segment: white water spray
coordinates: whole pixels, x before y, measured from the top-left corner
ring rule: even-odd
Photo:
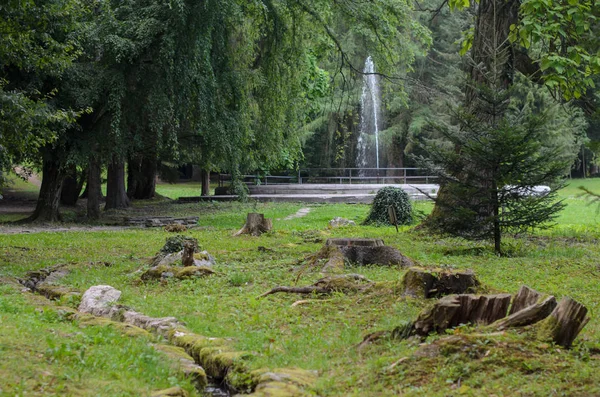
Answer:
[[[361,98],[361,105],[360,128],[357,147],[357,166],[361,168],[379,168],[379,135],[380,103],[381,101],[378,77],[375,73],[375,67],[372,59],[370,56],[366,59],[363,74],[363,86]],[[369,135],[374,135],[375,141],[373,146],[369,139]]]

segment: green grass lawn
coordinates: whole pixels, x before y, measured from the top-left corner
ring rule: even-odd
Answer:
[[[526,236],[505,238],[509,256],[497,257],[487,244],[433,236],[407,225],[401,228],[360,226],[329,230],[326,223],[336,215],[361,222],[370,208],[365,205],[328,205],[240,203],[157,204],[157,212],[200,216],[199,226],[185,233],[198,239],[201,246],[217,258],[216,275],[207,278],[178,281],[140,283],[139,273],[171,234],[159,229],[134,229],[110,231],[28,233],[0,235],[0,277],[21,277],[28,271],[66,262],[73,270],[61,283],[82,291],[96,284],[109,284],[122,291],[122,303],[151,316],[174,316],[184,321],[189,329],[205,336],[233,338],[236,348],[254,353],[250,369],[294,366],[319,371],[320,378],[313,392],[322,396],[452,396],[456,395],[479,396],[593,396],[600,395],[600,323],[599,313],[600,231],[595,207],[578,195],[577,187],[581,184],[600,192],[600,180],[572,181],[561,193],[568,205],[553,228]],[[390,329],[414,317],[432,302],[402,297],[399,286],[404,269],[373,266],[346,269],[380,283],[382,288],[366,294],[336,294],[323,298],[313,297],[310,304],[291,307],[294,302],[305,297],[279,293],[259,300],[257,296],[278,285],[308,285],[321,277],[317,269],[308,269],[299,275],[299,264],[306,255],[317,252],[327,237],[378,237],[424,266],[474,269],[487,292],[515,292],[523,284],[560,298],[569,295],[589,308],[591,319],[570,351],[536,340],[532,329],[490,335],[463,326],[447,336],[430,336],[423,347],[418,340],[398,341],[383,338],[360,349],[356,347],[367,333]],[[190,387],[163,365],[159,354],[147,348],[147,340],[125,337],[110,330],[85,328],[45,311],[16,289],[0,285],[0,395],[140,395],[175,384]],[[259,237],[231,237],[242,226],[247,212],[260,212],[274,219],[274,230]],[[307,205],[312,210],[304,218],[282,219]],[[428,212],[432,204],[418,203],[419,211]],[[197,195],[178,190],[176,195]]]

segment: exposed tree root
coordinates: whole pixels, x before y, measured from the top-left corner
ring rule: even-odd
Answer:
[[[259,296],[261,298],[279,292],[303,294],[313,294],[326,295],[335,292],[352,292],[363,291],[373,286],[374,282],[359,274],[345,274],[347,275],[330,276],[322,278],[310,286],[298,287],[278,286]]]

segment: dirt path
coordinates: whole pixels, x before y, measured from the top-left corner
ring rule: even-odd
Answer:
[[[85,226],[75,225],[71,226],[67,225],[62,225],[58,226],[55,224],[39,224],[34,225],[0,225],[0,235],[19,234],[39,233],[44,232],[84,232],[107,231],[117,231],[130,229],[134,229],[133,227],[121,226]]]
[[[303,217],[307,215],[311,210],[310,208],[300,208],[296,213],[283,218],[283,220],[290,220]]]

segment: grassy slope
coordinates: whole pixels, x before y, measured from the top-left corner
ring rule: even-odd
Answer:
[[[526,238],[507,239],[513,257],[496,257],[485,246],[456,239],[432,237],[403,228],[398,235],[393,228],[355,227],[329,231],[325,224],[336,215],[359,221],[364,218],[369,207],[361,205],[313,205],[308,216],[287,221],[278,220],[302,208],[300,204],[203,204],[174,206],[176,212],[200,215],[200,227],[188,232],[218,259],[216,277],[178,282],[139,284],[137,271],[160,247],[169,234],[161,230],[128,230],[116,232],[42,233],[1,236],[0,243],[0,275],[22,276],[26,271],[66,262],[77,268],[63,283],[83,290],[94,284],[110,284],[123,291],[122,303],[153,316],[173,315],[185,321],[192,330],[205,335],[235,337],[238,348],[258,353],[252,367],[297,366],[322,372],[317,392],[321,395],[391,395],[391,390],[408,395],[568,395],[600,395],[600,382],[595,374],[600,368],[600,320],[598,316],[600,261],[598,218],[594,207],[586,206],[572,185],[563,192],[569,205],[554,228]],[[280,294],[258,300],[257,296],[276,285],[292,285],[298,260],[320,248],[322,239],[331,236],[380,237],[422,264],[458,268],[473,268],[489,291],[515,292],[522,283],[559,297],[569,295],[588,306],[592,318],[573,349],[567,352],[536,341],[529,332],[490,337],[466,337],[458,330],[457,340],[447,345],[437,337],[428,338],[438,348],[437,353],[414,359],[414,352],[421,349],[415,341],[399,342],[384,340],[359,349],[355,347],[366,333],[389,329],[415,316],[427,303],[397,295],[397,284],[403,272],[396,269],[373,267],[350,269],[388,285],[381,291],[365,295],[334,295],[326,300],[291,308],[291,304],[302,297]],[[88,347],[91,336],[69,324],[37,314],[20,296],[1,290],[0,320],[15,332],[0,332],[1,376],[12,380],[3,392],[12,395],[22,389],[29,394],[42,394],[38,386],[29,381],[48,371],[59,376],[61,386],[90,396],[90,384],[115,388],[125,395],[136,382],[157,386],[158,379],[146,380],[141,373],[118,370],[123,379],[114,379],[109,370],[91,372],[69,355],[47,360],[45,355],[49,345],[59,346],[61,334],[84,333],[73,342]],[[259,238],[230,236],[251,210],[275,219],[275,231]],[[121,355],[100,343],[97,352],[127,367],[128,354]],[[320,276],[314,270],[303,273],[299,285],[309,284]],[[30,360],[21,374],[9,372],[23,361],[23,356],[44,358]],[[599,180],[586,181],[590,189],[600,191]],[[56,341],[32,344],[31,339],[44,340],[49,333]],[[408,358],[391,369],[389,365],[404,357]],[[259,252],[258,246],[271,248],[274,252]],[[111,266],[98,266],[97,262],[108,262]]]

